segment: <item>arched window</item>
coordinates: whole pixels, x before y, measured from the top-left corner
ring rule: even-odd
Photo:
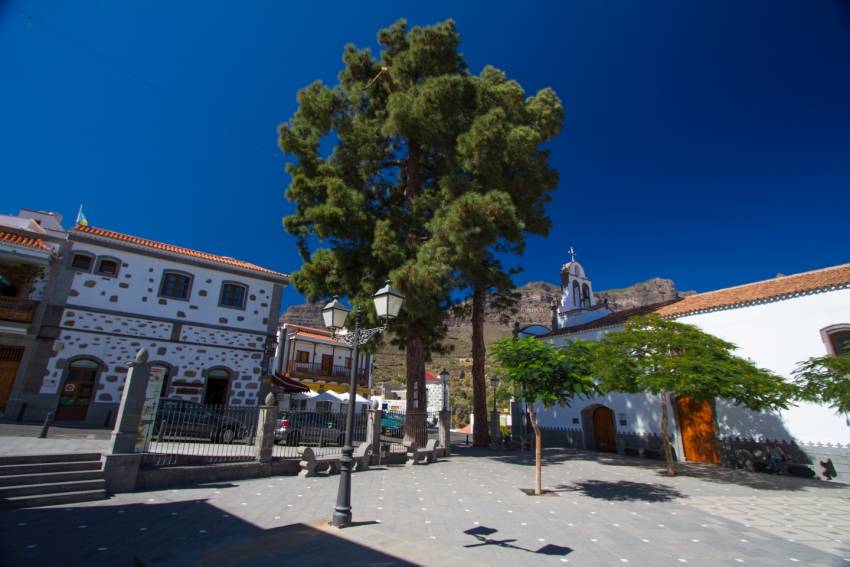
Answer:
[[[247,296],[247,286],[233,282],[224,282],[222,284],[219,303],[220,306],[230,307],[240,309],[245,309],[245,300]]]
[[[113,277],[118,275],[120,265],[120,261],[114,258],[106,257],[98,257],[95,273],[106,276]]]
[[[580,289],[579,285],[577,281],[573,281],[572,291],[573,299],[572,297],[574,306],[580,306]]]
[[[586,283],[582,285],[582,307],[590,307],[591,303],[590,290],[589,286]]]
[[[81,358],[70,361],[60,395],[59,401],[55,415],[57,420],[81,421],[86,419],[88,408],[91,403],[98,374],[101,366],[98,361],[88,358]]]
[[[229,370],[221,368],[210,369],[206,374],[206,387],[204,395],[204,405],[226,405],[228,397],[231,374]]]
[[[850,324],[840,324],[831,326],[826,328],[821,331],[822,336],[830,354],[838,356],[850,353]]]
[[[91,271],[94,260],[93,255],[85,252],[75,252],[71,261],[71,268],[75,270],[87,272]]]
[[[159,296],[174,299],[189,300],[192,279],[191,275],[184,273],[173,271],[164,271],[161,283]]]

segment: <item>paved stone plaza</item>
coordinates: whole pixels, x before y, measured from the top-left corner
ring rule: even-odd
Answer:
[[[633,564],[638,565],[850,565],[850,489],[847,485],[698,466],[683,466],[681,476],[671,479],[660,474],[660,463],[590,453],[547,451],[544,481],[558,496],[528,497],[518,490],[533,485],[531,455],[460,449],[457,455],[428,466],[376,468],[353,476],[353,507],[357,525],[341,531],[325,526],[335,500],[339,476],[314,478],[278,477],[114,496],[110,500],[50,508],[0,512],[0,563],[7,565],[77,564],[130,565],[136,560],[145,565],[327,565],[334,564],[515,565],[519,563],[593,565]]]

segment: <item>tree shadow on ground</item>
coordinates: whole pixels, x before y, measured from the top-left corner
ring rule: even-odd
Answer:
[[[479,543],[465,545],[464,547],[469,548],[492,546],[523,551],[535,554],[564,557],[573,551],[571,548],[552,544],[548,544],[535,550],[529,549],[515,544],[516,538],[500,539],[489,538],[499,530],[483,526],[477,526],[477,527],[465,530],[465,534],[473,536]]]
[[[120,504],[77,505],[63,509],[55,507],[0,511],[0,554],[3,566],[32,565],[213,565],[220,567],[283,565],[339,566],[341,558],[351,565],[412,566],[414,563],[339,535],[324,522],[311,524],[299,523],[266,529],[201,499],[176,502]],[[376,523],[367,521],[356,523],[351,529]]]
[[[484,457],[493,460],[510,464],[515,464],[527,466],[535,466],[535,459],[533,451],[503,451],[495,452],[488,448],[462,447],[453,452],[463,456]],[[543,449],[542,454],[542,466],[557,464],[575,459],[574,455],[567,453],[560,449]]]
[[[687,498],[687,496],[676,489],[662,484],[654,484],[626,481],[615,481],[588,480],[567,484],[556,485],[555,490],[559,492],[577,492],[589,497],[611,501],[635,501],[658,502],[668,502],[678,498]]]
[[[808,488],[831,489],[849,489],[848,485],[830,481],[747,471],[742,469],[735,469],[709,464],[676,462],[676,476],[694,478],[713,483],[724,484],[732,484],[762,490],[787,491],[802,491]],[[587,452],[581,452],[578,458],[584,460],[592,460],[607,466],[630,467],[638,467],[655,472],[658,477],[671,478],[667,473],[663,461],[598,454]]]
[[[723,484],[732,484],[762,490],[789,491],[802,491],[810,488],[829,489],[848,489],[850,486],[839,482],[754,472],[708,464],[676,462],[677,476],[695,478],[709,482]],[[542,454],[542,466],[548,466],[571,462],[596,462],[605,466],[628,467],[636,467],[654,472],[660,478],[672,478],[667,475],[663,460],[658,460],[565,448],[545,448]],[[494,451],[482,448],[463,448],[457,451],[460,455],[488,458],[495,461],[526,466],[535,466],[534,451]]]

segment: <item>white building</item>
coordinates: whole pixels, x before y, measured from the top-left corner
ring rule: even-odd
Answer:
[[[270,382],[268,362],[275,342],[277,320],[287,276],[246,262],[88,226],[78,226],[71,230],[60,252],[61,270],[54,270],[50,284],[54,287],[41,327],[36,354],[26,370],[15,400],[17,408],[26,403],[26,419],[40,419],[50,411],[58,421],[77,421],[93,425],[110,425],[115,417],[129,361],[139,348],[146,347],[153,363],[165,376],[161,395],[209,404],[257,405],[261,388]]]
[[[540,338],[558,345],[570,340],[598,340],[607,333],[620,331],[628,317],[652,312],[690,324],[737,345],[737,354],[788,378],[798,363],[812,357],[838,353],[844,341],[850,340],[850,264],[837,266],[689,296],[680,300],[618,312],[601,309],[590,302],[576,311],[559,312],[559,319],[566,323]],[[672,426],[678,457],[691,461],[718,462],[729,448],[772,440],[794,444],[808,454],[810,461],[828,458],[845,463],[850,445],[850,421],[830,408],[803,402],[786,411],[771,413],[752,412],[721,400],[703,404],[681,397],[671,404]],[[648,395],[611,394],[589,400],[576,400],[571,407],[558,407],[540,410],[540,423],[545,428],[565,429],[575,445],[590,449],[621,452],[660,445],[660,411],[658,398]],[[569,279],[565,281],[562,305],[571,301],[566,291],[574,293],[573,280],[588,280],[582,267],[575,260],[563,266]]]
[[[66,233],[61,224],[62,216],[54,213],[23,209],[16,215],[0,215],[0,413],[7,419],[23,418],[22,407],[17,401],[23,388],[23,375],[39,350],[43,350],[43,341],[39,339],[48,304],[56,293],[55,286],[49,285],[56,270],[61,270],[60,251],[66,240]]]
[[[285,323],[280,327],[277,367],[277,372],[287,379],[299,383],[315,392],[328,391],[347,394],[349,388],[352,365],[353,348],[338,336],[328,329],[290,323]],[[359,396],[369,397],[371,382],[372,356],[361,351],[358,356],[357,381],[357,392]]]

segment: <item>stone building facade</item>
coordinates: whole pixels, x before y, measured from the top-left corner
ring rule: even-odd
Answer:
[[[77,421],[90,425],[109,425],[115,418],[128,364],[139,348],[146,347],[158,372],[164,374],[162,396],[218,405],[256,406],[269,379],[269,359],[275,343],[277,321],[287,276],[249,263],[87,226],[77,226],[68,233],[68,239],[61,252],[61,269],[54,272],[55,287],[61,291],[52,297],[39,338],[38,352],[26,373],[24,384],[14,402],[26,405],[26,419],[39,419],[51,410],[59,421]]]

